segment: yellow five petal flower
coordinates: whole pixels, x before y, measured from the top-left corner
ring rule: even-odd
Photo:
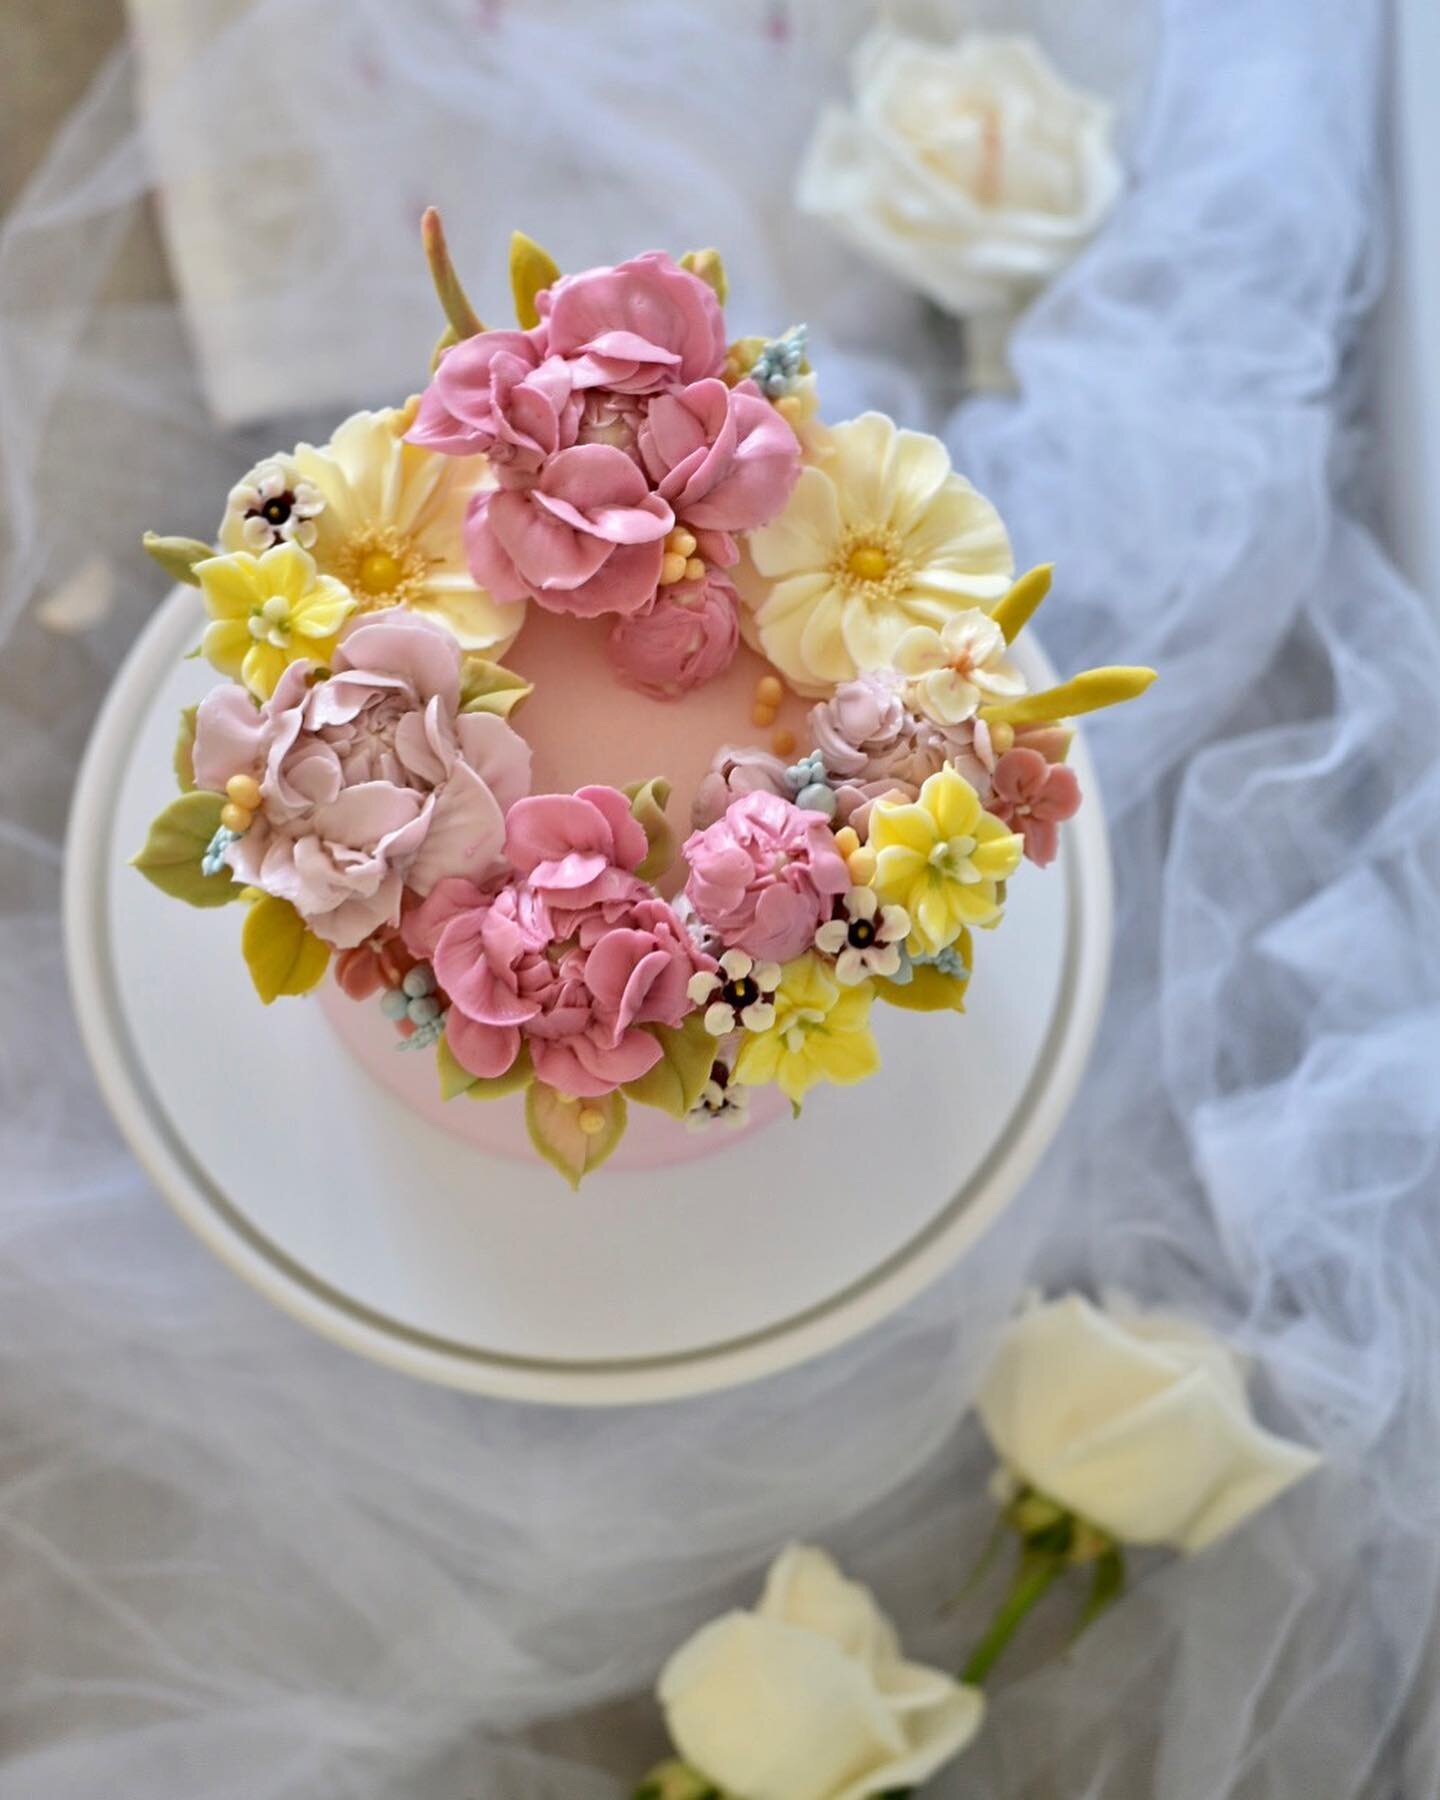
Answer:
[[[326,666],[334,652],[337,634],[358,604],[340,580],[318,573],[312,556],[292,542],[281,542],[258,556],[244,550],[199,561],[195,571],[211,621],[202,640],[203,653],[220,672],[239,679],[261,700],[269,698],[288,663],[301,658]]]
[[[774,999],[775,1019],[768,1031],[747,1036],[738,1055],[734,1073],[741,1085],[756,1086],[774,1081],[796,1106],[811,1087],[824,1080],[841,1085],[855,1084],[877,1071],[880,1056],[868,1023],[874,988],[869,981],[843,988],[821,960],[809,953],[786,964]]]
[[[1023,839],[982,807],[974,788],[949,764],[926,780],[915,803],[876,802],[871,814],[869,846],[876,854],[875,890],[883,902],[904,906],[913,922],[908,947],[913,955],[934,955],[955,941],[965,926],[990,924],[999,916],[1001,901],[998,886],[1014,872],[1023,854]]]

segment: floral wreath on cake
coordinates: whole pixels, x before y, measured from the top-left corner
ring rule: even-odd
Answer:
[[[748,1090],[774,1082],[795,1107],[817,1082],[855,1083],[878,1069],[872,1005],[963,1010],[975,928],[995,927],[1021,859],[1047,865],[1081,793],[1066,759],[1073,716],[1142,693],[1151,670],[1098,669],[1032,694],[1006,652],[1049,589],[1048,567],[1016,578],[1000,515],[951,465],[942,442],[874,414],[823,425],[801,326],[770,339],[726,336],[724,268],[714,251],[640,257],[568,277],[518,232],[510,259],[518,328],[484,329],[458,282],[434,211],[424,219],[425,248],[447,320],[425,392],[398,409],[354,414],[327,443],[266,457],[231,490],[215,544],[147,535],[146,546],[169,572],[198,587],[209,617],[199,649],[228,680],[185,711],[174,763],[183,794],[159,815],[134,865],[167,894],[199,906],[244,902],[243,953],[262,1001],[312,990],[330,967],[347,996],[382,1006],[403,1049],[432,1052],[445,1096],[495,1097],[522,1091],[535,1148],[574,1182],[612,1153],[633,1102],[661,1108],[694,1127],[743,1121]],[[581,618],[612,617],[609,655],[619,682],[676,703],[727,668],[742,636],[771,666],[755,687],[754,726],[769,733],[786,689],[813,700],[805,748],[782,728],[763,746],[720,747],[697,794],[676,897],[657,888],[676,858],[666,781],[533,794],[522,708],[531,686],[503,665],[529,604]]]

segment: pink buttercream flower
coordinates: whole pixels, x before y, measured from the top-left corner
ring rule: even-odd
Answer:
[[[576,388],[602,387],[623,393],[646,394],[721,374],[726,352],[724,321],[717,298],[709,286],[661,252],[650,252],[624,263],[564,277],[536,299],[550,352],[571,361]]]
[[[780,513],[800,471],[800,448],[792,428],[751,382],[732,389],[718,379],[704,379],[674,392],[658,394],[651,402],[637,438],[643,464],[660,495],[670,503],[677,517],[698,530],[732,533],[755,529]]]
[[[490,714],[459,715],[461,651],[450,632],[401,608],[360,620],[341,638],[328,680],[304,660],[288,666],[270,699],[260,708],[235,684],[215,689],[199,704],[193,760],[198,786],[221,792],[232,775],[250,774],[260,783],[260,805],[249,828],[225,853],[238,880],[291,902],[313,930],[337,949],[353,948],[399,920],[404,889],[423,895],[448,873],[482,879],[502,865],[506,810],[528,790],[530,749],[504,721]]]
[[[341,951],[335,959],[333,972],[337,984],[348,997],[357,1000],[369,999],[383,990],[397,988],[418,959],[406,947],[399,928],[386,925],[357,946]]]
[[[670,506],[650,490],[644,474],[625,451],[604,442],[564,448],[547,461],[534,484],[485,491],[475,496],[466,524],[467,547],[475,579],[500,602],[531,597],[548,610],[588,617],[607,612],[627,614],[646,606],[657,590],[666,536],[675,522]]]
[[[449,455],[487,454],[499,473],[536,473],[550,456],[576,442],[582,402],[574,387],[570,366],[561,358],[546,358],[544,330],[527,331],[501,330],[481,332],[451,347],[442,358],[423,397],[406,441]]]
[[[589,785],[573,794],[544,794],[517,802],[507,817],[505,852],[512,867],[527,880],[555,917],[561,935],[568,935],[569,922],[590,908],[633,899],[649,891],[634,873],[649,851],[645,830],[633,816],[628,798],[614,788]]]
[[[786,777],[786,761],[772,753],[753,746],[726,746],[715,754],[710,768],[699,784],[692,802],[692,827],[702,831],[722,817],[733,800],[755,792],[762,792],[789,799],[791,789]]]
[[[996,763],[987,809],[1023,837],[1025,856],[1042,867],[1053,861],[1058,849],[1058,824],[1075,815],[1082,799],[1077,777],[1069,765],[1049,762],[1037,749],[1022,747],[1008,750]]]
[[[624,682],[653,699],[673,699],[718,676],[732,663],[739,640],[738,598],[730,581],[711,571],[705,581],[662,587],[648,610],[618,620],[607,643],[610,660]]]
[[[733,802],[718,822],[689,836],[682,850],[691,870],[685,891],[700,919],[717,931],[728,947],[738,947],[759,960],[785,962],[807,948],[821,919],[829,917],[832,901],[851,886],[849,873],[824,816],[767,793],[755,792]]]
[[[904,705],[901,679],[891,671],[874,671],[840,685],[829,699],[812,708],[809,720],[811,739],[835,782],[837,823],[850,825],[863,834],[875,799],[890,797],[913,802],[924,780],[948,763],[953,764],[985,799],[989,793],[994,757],[983,721],[970,721],[958,726],[943,728]]]

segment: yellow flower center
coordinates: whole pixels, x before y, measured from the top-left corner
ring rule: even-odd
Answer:
[[[830,569],[838,584],[848,595],[884,605],[893,602],[905,588],[910,572],[899,534],[890,528],[845,533]]]
[[[251,637],[279,649],[285,649],[288,645],[292,625],[289,601],[284,595],[274,594],[265,599],[263,603],[251,609],[248,626]]]
[[[824,1024],[826,1016],[823,1011],[813,1008],[797,1008],[792,1012],[784,1027],[784,1038],[786,1049],[795,1055],[803,1052],[808,1035],[815,1028]]]
[[[928,860],[931,867],[944,879],[966,885],[977,883],[982,879],[972,860],[978,842],[974,836],[967,835],[938,842],[930,852]]]
[[[890,569],[889,559],[884,550],[875,544],[860,544],[851,551],[846,564],[851,573],[864,582],[881,581]]]
[[[332,572],[355,594],[362,612],[415,601],[423,589],[428,570],[427,559],[413,539],[392,525],[366,526],[346,540],[334,558]]]

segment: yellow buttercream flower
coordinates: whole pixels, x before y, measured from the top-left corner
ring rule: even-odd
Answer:
[[[829,429],[823,459],[804,467],[784,511],[773,522],[749,534],[737,577],[747,609],[746,632],[799,693],[818,695],[864,671],[890,667],[901,636],[918,625],[938,630],[959,611],[996,602],[1009,589],[1014,560],[1005,528],[995,508],[952,468],[945,446],[933,436],[899,428],[884,415],[870,413]]]
[[[345,583],[363,613],[401,604],[447,627],[464,648],[497,657],[510,645],[524,620],[524,604],[497,604],[475,581],[468,567],[463,532],[466,511],[475,493],[493,484],[485,457],[449,457],[403,441],[414,417],[414,403],[404,408],[358,412],[342,423],[325,446],[300,445],[291,454],[268,459],[233,489],[219,535],[224,549],[253,548],[268,529],[276,540],[293,529],[286,509],[304,508],[302,530],[320,571]]]
[[[879,1068],[879,1053],[868,1024],[874,989],[869,981],[843,988],[821,960],[808,953],[786,964],[774,1000],[774,1022],[767,1031],[748,1035],[738,1053],[733,1077],[745,1086],[757,1086],[773,1081],[796,1106],[811,1087],[822,1081],[848,1086],[867,1078]]]
[[[328,665],[340,628],[356,609],[356,600],[339,580],[318,573],[313,558],[295,542],[280,542],[258,557],[244,550],[199,561],[194,568],[211,621],[202,637],[202,652],[219,671],[239,679],[261,700],[269,698],[288,663],[302,658]]]
[[[1024,840],[983,808],[974,788],[949,764],[925,781],[915,803],[875,802],[870,815],[869,846],[877,855],[873,887],[883,901],[904,906],[913,922],[908,944],[913,955],[934,955],[956,940],[965,926],[991,924],[1000,914],[997,884],[1012,875],[1021,860]]]

